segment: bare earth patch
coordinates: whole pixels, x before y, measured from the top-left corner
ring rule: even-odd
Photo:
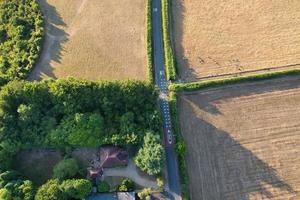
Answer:
[[[59,151],[52,150],[48,149],[37,149],[35,150],[28,150],[18,153],[15,159],[15,164],[14,162],[15,169],[22,173],[26,178],[28,178],[34,182],[35,184],[40,185],[44,183],[49,179],[52,178],[52,174],[53,168],[59,161],[63,159],[63,158],[59,152]]]
[[[184,82],[195,81],[202,79],[208,79],[218,77],[227,77],[239,74],[248,73],[252,74],[258,71],[281,70],[296,68],[300,68],[300,1],[287,1],[281,0],[273,1],[251,0],[252,1],[226,0],[172,0],[173,22],[173,33],[180,77]]]
[[[71,76],[87,79],[96,80],[103,79],[107,80],[112,79],[146,79],[146,47],[145,34],[146,6],[146,0],[124,0],[120,1],[114,0],[38,0],[44,14],[46,22],[46,36],[42,54],[35,68],[29,76],[29,80],[37,80],[49,78],[61,78]]]
[[[192,93],[181,94],[179,98],[181,127],[187,146],[187,159],[190,182],[190,191],[192,200],[259,200],[263,199],[280,200],[300,200],[300,76],[280,79],[215,88]]]

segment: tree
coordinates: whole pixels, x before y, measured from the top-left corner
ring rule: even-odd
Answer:
[[[158,134],[147,132],[144,138],[144,142],[143,146],[138,152],[138,153],[135,158],[135,162],[138,167],[145,172],[150,175],[155,175],[160,174],[163,168],[163,163],[164,157],[162,144],[161,146],[160,142],[160,138]]]
[[[118,191],[122,192],[126,192],[134,190],[135,185],[133,181],[131,179],[125,178],[127,179],[123,179],[121,184],[118,188]]]
[[[82,199],[86,197],[90,194],[92,189],[92,185],[90,181],[83,179],[74,179],[70,180],[67,180],[62,183],[61,186],[62,191],[71,198],[76,199]]]
[[[103,193],[111,191],[110,190],[110,186],[106,181],[103,181],[99,182],[97,186],[97,190],[99,193]]]
[[[72,178],[76,175],[79,169],[78,165],[75,159],[71,158],[67,159],[65,159],[61,161],[57,164],[54,166],[53,173],[53,177],[59,179],[59,180],[63,180],[67,179]]]
[[[54,179],[50,180],[45,184],[40,187],[37,192],[35,198],[35,200],[65,200],[67,199],[65,195],[60,189],[60,185],[58,180],[57,179]]]

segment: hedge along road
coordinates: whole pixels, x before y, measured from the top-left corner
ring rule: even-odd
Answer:
[[[168,187],[168,192],[169,198],[174,200],[178,200],[182,199],[181,197],[180,182],[179,183],[178,169],[175,150],[174,149],[174,145],[175,143],[173,135],[168,101],[168,82],[166,78],[164,67],[164,57],[162,35],[161,8],[161,0],[153,0],[153,13],[152,17],[153,31],[154,61],[155,73],[155,82],[161,90],[159,102],[163,118],[164,134],[165,149],[166,155],[167,179]]]

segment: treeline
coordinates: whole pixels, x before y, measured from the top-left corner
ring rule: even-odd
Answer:
[[[41,48],[43,36],[43,17],[36,0],[1,0],[0,3],[0,86],[5,81],[15,79],[25,78],[33,66],[39,55]]]
[[[112,144],[135,148],[137,152],[140,147],[148,148],[144,141],[146,133],[151,132],[152,135],[158,135],[161,130],[161,121],[159,113],[157,109],[157,101],[158,93],[153,84],[139,81],[101,82],[80,81],[75,79],[64,79],[55,81],[30,82],[22,81],[12,81],[2,88],[0,96],[0,170],[9,170],[12,157],[20,148],[45,147],[53,147],[57,148],[74,147],[98,147],[103,144]],[[145,159],[146,164],[140,161],[143,165],[150,166],[149,162],[156,162],[156,159],[149,155]],[[154,139],[158,146],[161,146],[160,140]],[[159,166],[159,172],[162,166]],[[157,168],[153,171],[157,172]]]

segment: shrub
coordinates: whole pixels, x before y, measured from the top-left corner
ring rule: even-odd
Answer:
[[[63,182],[62,182],[61,186],[60,186],[62,190],[69,198],[78,199],[83,199],[88,196],[91,192],[92,188],[92,185],[90,181],[83,179],[74,179],[70,180],[66,180]]]
[[[65,194],[60,190],[60,185],[58,180],[49,180],[49,181],[40,187],[37,192],[35,196],[35,200],[66,200],[67,198]]]
[[[100,193],[105,193],[110,191],[110,186],[106,181],[102,181],[98,183],[97,187],[97,191]]]
[[[72,178],[76,175],[79,169],[78,165],[75,159],[69,158],[70,159],[65,159],[61,161],[57,164],[54,166],[53,173],[53,177],[59,179],[59,180],[63,180],[67,179]]]
[[[152,0],[147,0],[147,9],[146,7],[147,13],[146,23],[147,31],[147,37],[146,35],[147,41],[147,56],[148,74],[148,78],[151,83],[154,83],[154,74],[153,57],[153,42],[152,25]]]
[[[120,186],[118,187],[118,191],[123,192],[133,191],[135,187],[135,186],[134,182],[130,179],[126,178],[127,179],[122,180],[122,182]]]
[[[138,197],[143,200],[150,200],[151,198],[152,189],[150,188],[145,188],[140,192],[138,193]]]
[[[162,192],[164,191],[164,183],[163,179],[159,177],[159,178],[156,179],[157,184],[158,188],[159,191]]]
[[[12,200],[12,196],[10,192],[8,192],[10,191],[4,188],[3,188],[1,189],[0,190],[0,199],[3,200]]]

